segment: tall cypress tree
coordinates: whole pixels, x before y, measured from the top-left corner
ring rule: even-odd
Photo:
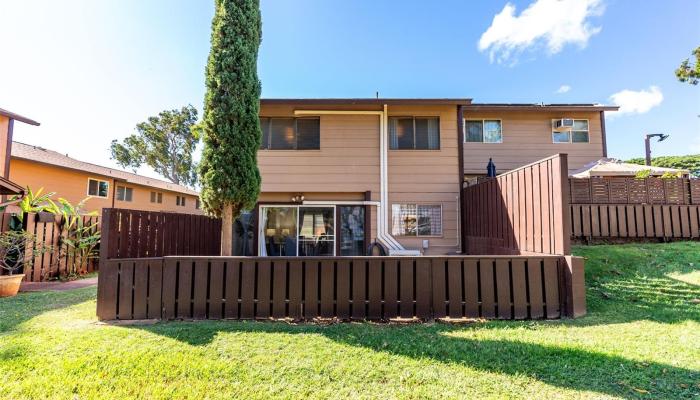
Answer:
[[[222,244],[221,255],[231,255],[233,222],[242,210],[253,208],[259,194],[261,178],[257,165],[257,153],[261,139],[259,115],[260,82],[257,75],[257,59],[261,36],[261,18],[258,0],[215,0],[215,13],[212,23],[211,46],[206,72],[206,92],[203,117],[204,147],[200,168],[202,187],[202,200],[205,210],[211,214],[222,217]]]

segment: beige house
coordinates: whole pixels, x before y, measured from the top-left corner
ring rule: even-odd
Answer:
[[[571,105],[475,104],[469,99],[262,99],[260,114],[263,138],[257,161],[262,175],[262,186],[258,206],[237,230],[240,253],[268,256],[364,255],[371,243],[378,243],[390,254],[417,254],[440,255],[460,252],[460,189],[465,178],[486,174],[486,165],[491,157],[501,173],[556,153],[568,153],[572,171],[606,155],[604,113],[617,108],[590,104]]]

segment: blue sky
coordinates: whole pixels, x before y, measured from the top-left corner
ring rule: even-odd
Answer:
[[[607,119],[609,155],[624,158],[643,155],[642,134],[661,132],[671,134],[670,140],[654,145],[654,155],[700,153],[700,88],[677,82],[672,71],[700,42],[700,1],[692,0],[653,2],[625,0],[566,0],[561,5],[554,0],[498,1],[402,1],[399,8],[394,1],[262,0],[263,38],[258,64],[264,97],[373,97],[377,90],[382,97],[471,97],[476,102],[622,102],[627,111]],[[0,106],[41,121],[40,128],[16,124],[15,139],[53,149],[84,160],[111,166],[108,149],[111,140],[132,134],[135,124],[160,111],[192,104],[201,110],[204,92],[204,67],[209,48],[209,36],[213,5],[205,1],[24,1],[0,0],[0,43],[4,43],[0,64]]]

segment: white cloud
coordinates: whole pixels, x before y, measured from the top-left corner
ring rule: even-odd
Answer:
[[[561,51],[565,44],[572,43],[585,48],[590,37],[600,32],[601,28],[591,26],[588,20],[589,17],[602,15],[604,8],[601,0],[536,0],[517,16],[515,14],[516,8],[512,3],[507,3],[501,12],[495,15],[491,25],[482,35],[478,43],[479,50],[483,52],[488,50],[491,63],[495,60],[499,63],[506,62],[516,63],[518,54],[531,47],[545,46],[550,54],[555,54]]]
[[[562,85],[557,89],[556,93],[559,94],[563,94],[569,92],[571,89],[572,88],[568,85]]]
[[[611,95],[610,99],[612,103],[620,107],[619,112],[609,114],[611,115],[636,114],[642,114],[661,104],[663,100],[663,95],[659,87],[655,86],[650,86],[649,90],[643,90],[635,91],[627,89],[618,92]]]

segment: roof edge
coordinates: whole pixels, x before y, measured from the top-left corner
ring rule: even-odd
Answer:
[[[41,124],[40,123],[36,121],[18,114],[12,112],[4,109],[0,108],[0,115],[4,116],[8,118],[22,122],[31,125],[35,126],[39,126]]]
[[[524,103],[520,104],[516,103],[473,103],[464,107],[467,110],[477,111],[500,110],[511,110],[515,111],[520,110],[526,110],[531,111],[535,110],[548,111],[618,111],[620,106],[588,103],[574,104],[530,104]]]
[[[312,105],[369,105],[386,104],[390,105],[409,104],[442,105],[467,105],[471,104],[472,98],[261,98],[259,102],[263,105],[282,105],[287,104]]]

